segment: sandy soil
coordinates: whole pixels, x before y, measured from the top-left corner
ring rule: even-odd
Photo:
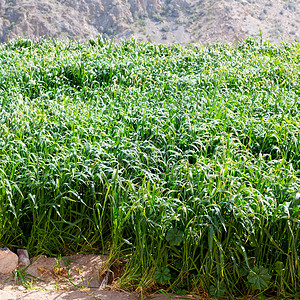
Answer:
[[[98,291],[92,292],[76,291],[48,291],[39,290],[35,291],[23,291],[25,292],[17,291],[11,292],[4,291],[0,291],[0,300],[17,300],[21,299],[28,300],[73,300],[77,299],[100,300],[104,300],[108,299],[113,300],[127,300],[125,299],[132,300],[136,300],[137,298],[133,296],[122,293],[111,291]]]
[[[101,300],[135,300],[140,298],[137,295],[119,291],[111,290],[110,284],[113,276],[116,276],[117,274],[110,273],[108,285],[104,285],[105,279],[105,275],[101,274],[107,257],[99,255],[87,254],[89,255],[78,254],[67,257],[63,257],[60,259],[43,256],[31,259],[31,265],[27,268],[25,272],[19,272],[16,280],[13,275],[0,275],[0,299],[3,300],[64,300],[86,299]],[[157,295],[152,298],[158,300],[169,299],[162,295]],[[190,297],[174,297],[171,299],[193,299]],[[27,288],[22,284],[22,280],[27,284]]]

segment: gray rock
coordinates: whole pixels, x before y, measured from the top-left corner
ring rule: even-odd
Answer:
[[[7,248],[4,248],[4,250],[0,249],[0,274],[7,274],[11,272],[17,268],[18,262],[18,256]]]
[[[26,249],[17,249],[17,253],[19,257],[18,260],[18,264],[20,269],[24,269],[25,268],[30,264],[29,255]]]

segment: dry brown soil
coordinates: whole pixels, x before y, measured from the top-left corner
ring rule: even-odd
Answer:
[[[26,289],[20,280],[20,275],[17,283],[13,275],[0,275],[0,299],[3,300],[68,300],[83,299],[100,300],[135,300],[140,298],[137,294],[120,291],[112,290],[110,284],[104,288],[100,288],[103,278],[100,274],[106,261],[107,257],[99,255],[85,254],[78,254],[68,257],[63,257],[60,259],[50,258],[45,256],[41,256],[37,258],[33,258],[31,264],[23,274],[27,283],[28,288]],[[151,298],[156,300],[171,299],[162,295],[156,295]],[[172,297],[172,299],[194,299],[188,296],[186,297]]]

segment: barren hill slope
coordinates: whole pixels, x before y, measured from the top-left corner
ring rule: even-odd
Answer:
[[[264,38],[273,42],[300,40],[300,0],[278,0],[274,1],[266,0],[165,0],[18,0],[0,0],[0,42],[21,36],[30,37],[46,37],[73,38],[83,40],[95,37],[100,34],[119,38],[133,36],[145,40],[167,43],[182,43],[197,42],[204,43],[211,41],[233,42],[251,35],[260,35],[260,29]]]

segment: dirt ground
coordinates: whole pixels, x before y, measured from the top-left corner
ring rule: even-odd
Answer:
[[[17,271],[14,275],[0,275],[0,300],[75,300],[79,299],[96,300],[135,300],[140,298],[137,295],[125,292],[111,290],[110,284],[114,275],[113,273],[100,274],[101,267],[105,264],[107,257],[99,255],[87,254],[89,255],[78,254],[67,257],[63,257],[60,259],[43,256],[31,259],[31,265],[23,272]],[[156,295],[151,299],[160,300],[171,299],[163,295]],[[173,299],[194,299],[191,297],[172,297]],[[27,285],[26,289],[23,283]]]

